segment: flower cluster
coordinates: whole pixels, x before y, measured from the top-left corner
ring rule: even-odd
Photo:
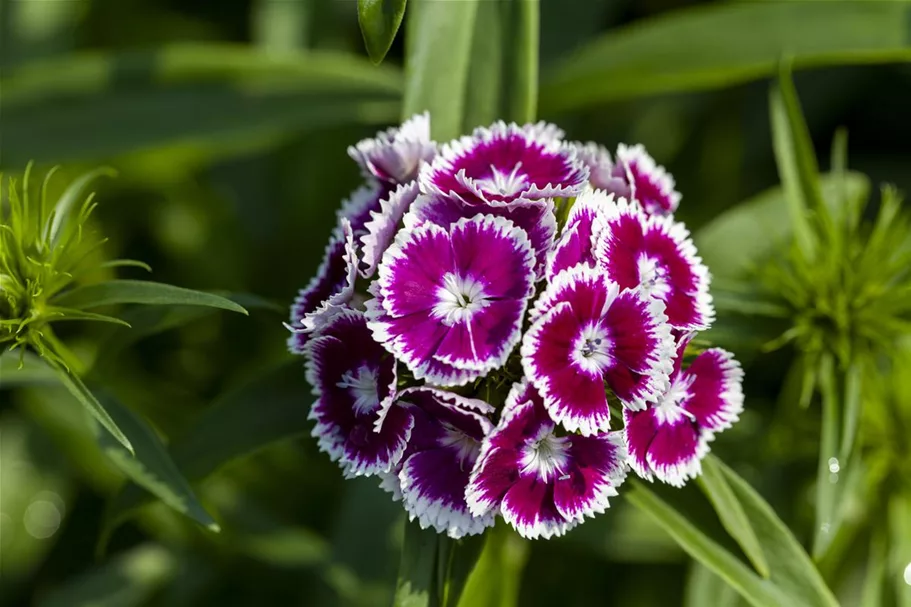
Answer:
[[[691,337],[714,321],[708,275],[684,226],[672,216],[681,200],[672,178],[641,147],[620,145],[613,156],[600,145],[564,142],[562,131],[546,123],[521,126],[501,122],[439,147],[430,139],[429,116],[423,114],[348,150],[367,180],[343,206],[318,273],[292,305],[290,350],[306,356],[306,369],[316,397],[311,414],[320,448],[341,466],[346,476],[374,475],[421,525],[455,537],[483,532],[499,514],[523,536],[531,538],[557,536],[607,508],[630,468],[642,477],[679,485],[700,473],[700,462],[715,434],[735,422],[742,408],[741,369],[728,352],[711,348],[688,360]]]

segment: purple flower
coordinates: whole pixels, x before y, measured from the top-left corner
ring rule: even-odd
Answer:
[[[638,288],[665,302],[667,318],[673,328],[683,331],[706,330],[715,318],[709,288],[709,273],[699,257],[684,225],[674,221],[671,216],[649,216],[635,203],[631,204],[621,198],[604,208],[595,223],[595,257],[601,270],[622,288]]]
[[[382,483],[384,488],[400,495],[411,520],[417,519],[422,528],[431,527],[454,538],[481,533],[494,522],[493,514],[474,516],[469,512],[464,493],[483,441],[493,426],[486,416],[494,409],[485,402],[430,388],[412,388],[404,391],[389,412],[400,410],[414,419],[414,427],[394,484],[389,477]]]
[[[603,272],[583,265],[558,274],[536,303],[532,314],[533,324],[524,336],[521,351],[525,373],[541,394],[545,407],[553,420],[568,430],[590,435],[607,431],[611,425],[605,385],[628,407],[640,409],[666,390],[673,354],[673,342],[661,301],[651,298],[637,290],[623,290],[605,277]]]
[[[385,198],[381,199],[378,210],[370,210],[370,220],[365,222],[364,228],[366,232],[360,239],[362,246],[362,266],[359,271],[363,277],[370,278],[374,274],[383,254],[392,242],[398,229],[403,217],[418,195],[418,187],[416,181],[409,184],[399,186]]]
[[[460,220],[447,229],[428,223],[416,228],[401,230],[384,255],[378,271],[378,277],[371,289],[374,299],[367,302],[369,324],[376,340],[406,365],[416,378],[440,385],[461,385],[502,365],[520,338],[521,325],[528,299],[534,293],[533,252],[525,232],[506,219],[482,215]]]
[[[507,522],[526,538],[559,536],[585,520],[605,511],[609,507],[608,498],[617,495],[617,488],[626,478],[625,454],[621,433],[600,433],[590,436],[558,435],[538,393],[527,379],[513,386],[498,425],[485,440],[466,492],[469,509],[476,517],[499,511]]]
[[[395,187],[388,184],[381,184],[369,183],[358,187],[348,198],[344,200],[337,214],[339,221],[345,220],[349,221],[356,240],[360,240],[363,235],[367,233],[367,224],[375,214],[381,212],[383,201],[391,195]]]
[[[430,139],[430,116],[427,112],[414,116],[399,127],[378,133],[376,138],[363,140],[353,147],[349,147],[348,153],[360,166],[366,178],[378,180],[392,186],[399,184],[406,184],[415,180],[423,163],[431,161],[436,154],[436,144]]]
[[[347,476],[371,475],[390,471],[401,459],[414,424],[414,418],[401,409],[388,406],[396,396],[395,360],[373,339],[363,313],[347,308],[336,313],[307,345],[306,373],[316,399],[309,417],[317,422],[312,433],[318,440],[319,448],[328,454],[333,461],[338,460]],[[381,431],[374,431],[381,410],[384,415]]]
[[[629,452],[629,464],[643,478],[651,480],[653,476],[673,486],[683,486],[687,479],[697,477],[701,472],[701,460],[709,450],[708,443],[714,439],[715,434],[731,426],[738,418],[743,408],[742,369],[730,353],[718,348],[709,349],[697,356],[686,370],[680,370],[687,339],[685,337],[678,350],[677,358],[669,389],[644,411],[624,411],[625,425],[624,433]]]
[[[575,159],[575,149],[561,141],[562,131],[545,123],[521,126],[497,122],[489,128],[477,128],[473,134],[447,144],[432,163],[424,166],[419,177],[422,192],[454,196],[466,202],[481,202],[493,205],[508,205],[518,200],[532,201],[555,197],[575,196],[580,192],[588,177],[587,169]]]
[[[426,223],[430,223],[447,228],[461,219],[474,217],[481,214],[502,217],[512,222],[518,227],[525,231],[535,252],[536,262],[536,276],[541,276],[547,254],[552,246],[557,225],[553,210],[553,202],[549,200],[533,203],[524,202],[520,203],[494,206],[478,202],[466,202],[458,198],[436,194],[420,195],[403,221],[407,228],[414,228]]]
[[[579,160],[590,170],[589,182],[593,188],[603,190],[610,193],[617,193],[628,192],[627,180],[624,172],[615,165],[609,152],[604,146],[591,142],[584,144],[578,142],[573,144],[576,149]]]
[[[287,342],[289,350],[296,354],[302,354],[312,331],[322,325],[337,309],[350,301],[354,293],[357,260],[353,232],[349,222],[343,218],[340,228],[334,232],[326,248],[323,259],[316,274],[305,288],[300,290],[291,307],[290,326],[292,333]]]
[[[553,280],[555,276],[562,271],[582,264],[592,267],[596,265],[592,247],[593,232],[595,228],[595,221],[602,208],[610,204],[611,198],[601,191],[587,189],[574,202],[567,217],[567,221],[559,238],[547,257],[546,276],[548,280]]]

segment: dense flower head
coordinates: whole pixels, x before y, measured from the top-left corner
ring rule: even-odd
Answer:
[[[606,509],[631,469],[643,478],[679,485],[698,474],[710,440],[736,420],[743,406],[742,370],[729,353],[711,347],[692,359],[691,336],[714,322],[708,274],[684,226],[673,218],[680,199],[671,176],[640,146],[619,146],[613,157],[602,145],[566,143],[561,130],[547,123],[520,125],[499,122],[439,147],[430,139],[430,116],[423,114],[348,149],[366,179],[342,206],[322,264],[292,305],[290,350],[303,355],[316,400],[311,409],[317,443],[350,476],[375,476],[419,525],[456,538],[484,532],[500,516],[526,538],[557,537]]]

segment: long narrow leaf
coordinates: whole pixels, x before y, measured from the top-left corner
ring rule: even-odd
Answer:
[[[818,459],[816,493],[816,514],[812,555],[818,560],[824,556],[827,548],[837,531],[840,521],[839,502],[840,488],[838,483],[840,467],[843,463],[838,460],[839,435],[839,404],[835,365],[831,354],[823,354],[818,371],[822,405],[822,417],[820,447]]]
[[[6,389],[20,386],[40,384],[56,384],[59,378],[57,372],[46,364],[37,356],[29,352],[7,351],[0,354],[0,388]]]
[[[54,298],[53,303],[62,306],[80,309],[119,304],[176,305],[192,305],[212,307],[247,314],[243,307],[228,299],[217,295],[149,281],[123,280],[112,280],[78,287]]]
[[[406,5],[406,0],[358,0],[358,19],[360,27],[369,56],[375,64],[379,64],[384,58],[392,44],[404,16]]]
[[[608,32],[546,71],[542,87],[541,108],[544,113],[563,112],[642,95],[725,87],[773,75],[783,53],[791,56],[797,69],[831,65],[905,61],[911,56],[911,43],[907,28],[909,6],[904,2],[740,2],[736,3],[715,3],[668,13]]]
[[[405,525],[404,538],[393,607],[436,607],[439,599],[439,591],[436,578],[440,536],[432,529],[423,530],[415,520]]]
[[[479,0],[411,0],[407,25],[406,52],[405,64],[406,78],[402,114],[404,119],[414,114],[429,110],[431,114],[431,127],[434,138],[443,141],[458,137],[464,130],[463,118],[472,39]]]

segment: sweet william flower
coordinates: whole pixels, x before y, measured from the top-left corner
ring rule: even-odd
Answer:
[[[366,139],[348,149],[348,154],[360,166],[365,177],[369,180],[376,180],[390,187],[400,184],[407,184],[415,180],[423,164],[432,160],[436,155],[436,145],[430,138],[430,117],[428,112],[413,116],[399,127],[380,132],[374,139]]]
[[[541,397],[530,382],[524,380],[512,387],[499,423],[484,442],[481,452],[471,476],[466,495],[471,513],[479,517],[496,511],[524,537],[533,539],[559,536],[583,521],[605,511],[609,506],[608,498],[617,495],[617,489],[626,478],[625,451],[620,432],[595,434],[591,436],[561,435],[545,408]]]
[[[624,411],[625,426],[624,434],[629,454],[629,463],[636,473],[649,481],[654,477],[673,486],[683,486],[688,479],[694,478],[701,473],[701,461],[709,450],[709,444],[717,434],[737,421],[743,408],[742,369],[730,353],[718,348],[708,349],[698,355],[686,369],[682,369],[683,355],[691,336],[683,336],[678,348],[668,390],[642,411]]]
[[[533,323],[523,338],[521,353],[525,374],[540,392],[545,407],[552,419],[568,430],[590,435],[607,431],[610,427],[610,413],[605,385],[628,407],[640,409],[666,390],[673,352],[673,340],[663,312],[663,304],[637,290],[622,290],[599,271],[585,266],[578,266],[561,273],[552,281],[536,303],[532,316]]]
[[[400,408],[389,408],[396,395],[396,363],[372,337],[363,313],[346,308],[336,313],[306,345],[306,375],[316,398],[309,417],[317,422],[312,433],[318,440],[319,448],[340,464],[347,476],[371,475],[390,471],[401,459],[414,424],[413,417]],[[384,415],[382,427],[379,431],[374,430],[382,410]]]
[[[443,146],[440,153],[431,164],[425,165],[419,177],[422,192],[426,194],[434,193],[458,198],[465,202],[508,206],[530,201],[542,201],[549,198],[574,196],[581,192],[588,178],[588,169],[576,159],[575,148],[561,141],[563,134],[557,127],[543,122],[521,126],[511,123],[497,122],[489,128],[477,128],[473,134]]]
[[[375,339],[411,370],[415,377],[439,385],[462,385],[503,365],[520,338],[521,327],[528,300],[534,291],[534,257],[527,235],[508,220],[498,217],[480,215],[473,218],[460,220],[447,229],[431,224],[400,232],[383,257],[372,292],[375,298],[367,302],[369,323]]]
[[[665,303],[668,321],[674,329],[684,332],[707,329],[714,319],[714,310],[709,292],[709,272],[700,258],[685,226],[670,216],[648,216],[637,203],[596,192],[591,195],[602,199],[593,228],[594,255],[598,268],[622,288],[638,288]]]

